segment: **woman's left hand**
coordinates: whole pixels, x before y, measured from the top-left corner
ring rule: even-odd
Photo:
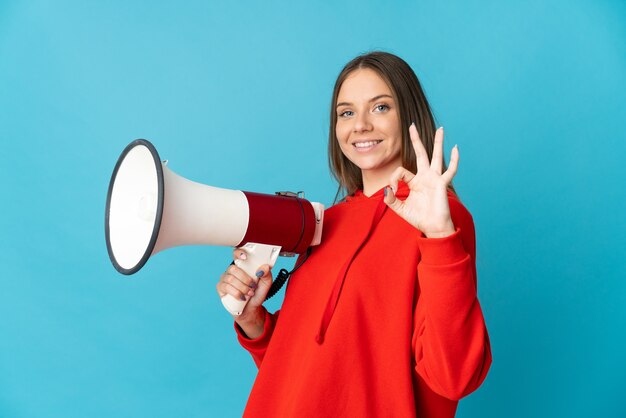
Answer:
[[[390,187],[386,187],[384,202],[400,216],[423,233],[427,238],[440,238],[450,235],[456,231],[450,215],[447,192],[447,188],[456,173],[459,159],[458,146],[454,146],[451,152],[450,163],[446,171],[442,173],[443,159],[443,128],[438,128],[435,135],[432,162],[429,162],[427,153],[419,137],[416,127],[412,124],[409,129],[410,137],[415,151],[417,162],[417,173],[413,174],[402,166],[395,170],[390,179]],[[410,190],[408,197],[403,201],[395,197],[399,180],[405,181]]]

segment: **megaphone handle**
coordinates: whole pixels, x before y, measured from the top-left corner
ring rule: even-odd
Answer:
[[[279,246],[255,243],[247,243],[241,247],[245,251],[248,257],[244,260],[239,259],[235,260],[235,264],[250,276],[255,277],[257,271],[260,266],[267,264],[271,267],[273,267],[279,255],[281,247]],[[248,301],[239,300],[228,294],[221,298],[223,305],[229,313],[236,316],[241,315]]]

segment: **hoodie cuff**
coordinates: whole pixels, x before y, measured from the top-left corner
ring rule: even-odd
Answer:
[[[455,232],[447,237],[439,238],[427,238],[422,234],[418,239],[418,244],[421,255],[421,263],[431,265],[442,265],[453,264],[467,258],[468,254],[464,248],[461,239],[460,228],[457,227]]]
[[[236,322],[234,323],[234,327],[237,334],[238,341],[243,347],[249,351],[252,350],[262,349],[266,348],[271,338],[275,324],[274,323],[273,316],[267,311],[264,307],[265,317],[263,333],[259,337],[254,339],[250,339]]]

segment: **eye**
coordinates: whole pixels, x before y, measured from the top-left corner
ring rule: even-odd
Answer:
[[[385,104],[379,104],[375,106],[374,111],[377,112],[384,112],[388,110],[389,110],[389,106]]]
[[[339,117],[349,117],[353,116],[354,112],[349,110],[347,110],[338,114]]]

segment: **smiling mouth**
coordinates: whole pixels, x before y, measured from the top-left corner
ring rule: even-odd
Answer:
[[[356,149],[362,150],[366,150],[371,148],[382,142],[382,140],[371,140],[369,141],[359,141],[352,144]]]

